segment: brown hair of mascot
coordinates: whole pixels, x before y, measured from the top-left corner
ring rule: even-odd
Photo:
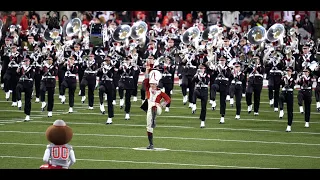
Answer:
[[[52,124],[54,125],[49,126],[46,131],[46,136],[47,140],[56,145],[62,145],[66,144],[70,142],[73,136],[73,132],[71,128],[68,126],[66,124],[63,120],[57,120]]]

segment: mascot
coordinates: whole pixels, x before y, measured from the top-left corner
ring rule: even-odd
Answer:
[[[76,162],[75,154],[73,149],[71,145],[66,144],[70,142],[73,136],[73,132],[71,128],[68,126],[66,124],[63,120],[57,120],[52,124],[54,125],[49,126],[46,131],[46,137],[49,142],[51,142],[52,143],[48,144],[43,157],[43,160],[46,164],[40,166],[40,169],[67,169]]]

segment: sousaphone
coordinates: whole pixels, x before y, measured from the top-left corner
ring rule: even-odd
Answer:
[[[134,39],[140,39],[146,37],[146,34],[148,29],[148,25],[143,21],[138,21],[134,23],[131,28],[131,38]]]
[[[205,40],[212,39],[216,37],[219,33],[219,26],[217,25],[212,25],[210,26],[204,30],[204,32],[202,34],[202,39]]]
[[[114,36],[112,36],[115,41],[119,42],[123,42],[130,37],[131,33],[131,27],[128,25],[124,24],[119,26],[115,29],[113,34],[112,35]]]
[[[45,40],[50,41],[58,40],[60,38],[60,34],[62,34],[62,28],[61,25],[59,29],[54,28],[51,30],[48,28],[45,29],[44,34],[44,36],[43,34]]]
[[[255,44],[260,45],[264,40],[265,42],[266,36],[266,29],[262,26],[256,26],[252,28],[248,31],[248,32],[247,36],[248,40],[251,44]]]
[[[82,31],[82,23],[80,19],[78,18],[75,18],[71,19],[67,24],[66,22],[65,30],[65,34],[70,37],[75,36],[79,36],[79,35]]]
[[[183,43],[188,45],[192,43],[192,42],[200,37],[200,31],[198,27],[191,27],[189,28],[180,36],[181,40]]]
[[[284,37],[285,33],[285,28],[282,24],[278,23],[277,23],[273,25],[268,29],[266,37],[270,42],[275,42],[279,40]]]

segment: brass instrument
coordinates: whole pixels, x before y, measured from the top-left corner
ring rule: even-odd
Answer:
[[[118,42],[123,42],[125,41],[130,37],[131,33],[131,27],[128,25],[121,25],[117,27],[114,31],[112,35],[113,35],[113,39]]]
[[[48,28],[45,29],[43,36],[45,40],[49,41],[53,41],[57,39],[58,41],[60,38],[60,34],[62,34],[63,28],[62,29],[61,25],[59,29],[54,28],[51,30]]]
[[[198,27],[191,27],[189,28],[180,36],[181,42],[182,42],[187,45],[188,45],[192,43],[195,43],[193,42],[199,40],[200,36],[200,31]]]
[[[147,33],[148,27],[148,26],[145,22],[140,20],[140,21],[135,22],[132,26],[131,29],[131,33],[130,35],[132,39],[134,39],[138,40],[139,47],[143,48],[145,46]]]
[[[72,19],[67,23],[65,25],[63,29],[64,30],[66,35],[71,37],[76,36],[78,36],[80,38],[82,35],[82,23],[80,19],[78,18],[74,18]]]

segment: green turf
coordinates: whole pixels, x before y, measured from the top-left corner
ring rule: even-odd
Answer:
[[[41,103],[34,103],[35,97],[32,102],[31,122],[22,122],[25,116],[22,110],[11,106],[11,102],[4,99],[4,92],[0,90],[0,168],[7,168],[12,169],[23,168],[37,169],[42,163],[42,157],[48,142],[45,137],[45,130],[57,119],[63,119],[74,130],[74,136],[70,143],[74,148],[77,161],[72,168],[77,169],[184,169],[206,168],[210,169],[219,168],[264,168],[301,169],[320,168],[320,127],[319,123],[320,113],[316,111],[315,101],[313,97],[310,125],[309,129],[304,127],[304,115],[300,114],[295,91],[294,110],[294,119],[291,133],[285,132],[287,124],[287,116],[286,111],[283,119],[278,118],[278,112],[274,112],[269,103],[266,88],[262,92],[259,116],[247,113],[246,98],[242,98],[241,120],[235,120],[235,107],[231,107],[227,101],[227,109],[225,119],[225,124],[219,124],[219,101],[217,101],[217,109],[213,112],[208,101],[207,111],[206,128],[201,129],[199,117],[200,113],[200,101],[198,100],[196,113],[192,114],[188,106],[182,104],[182,97],[180,88],[176,86],[173,94],[170,112],[165,112],[157,118],[157,126],[154,130],[154,140],[155,148],[166,148],[162,151],[150,151],[145,149],[148,144],[146,129],[146,114],[139,108],[141,104],[140,92],[138,92],[138,102],[132,102],[130,120],[124,120],[124,109],[119,109],[119,97],[115,109],[115,116],[111,125],[106,125],[107,116],[100,113],[98,101],[98,92],[95,90],[95,101],[94,110],[88,110],[87,99],[84,105],[80,101],[77,88],[73,115],[68,113],[68,96],[64,105],[60,103],[57,94],[55,98],[53,118],[47,118],[47,112],[41,112]],[[144,148],[138,151],[134,148]]]

